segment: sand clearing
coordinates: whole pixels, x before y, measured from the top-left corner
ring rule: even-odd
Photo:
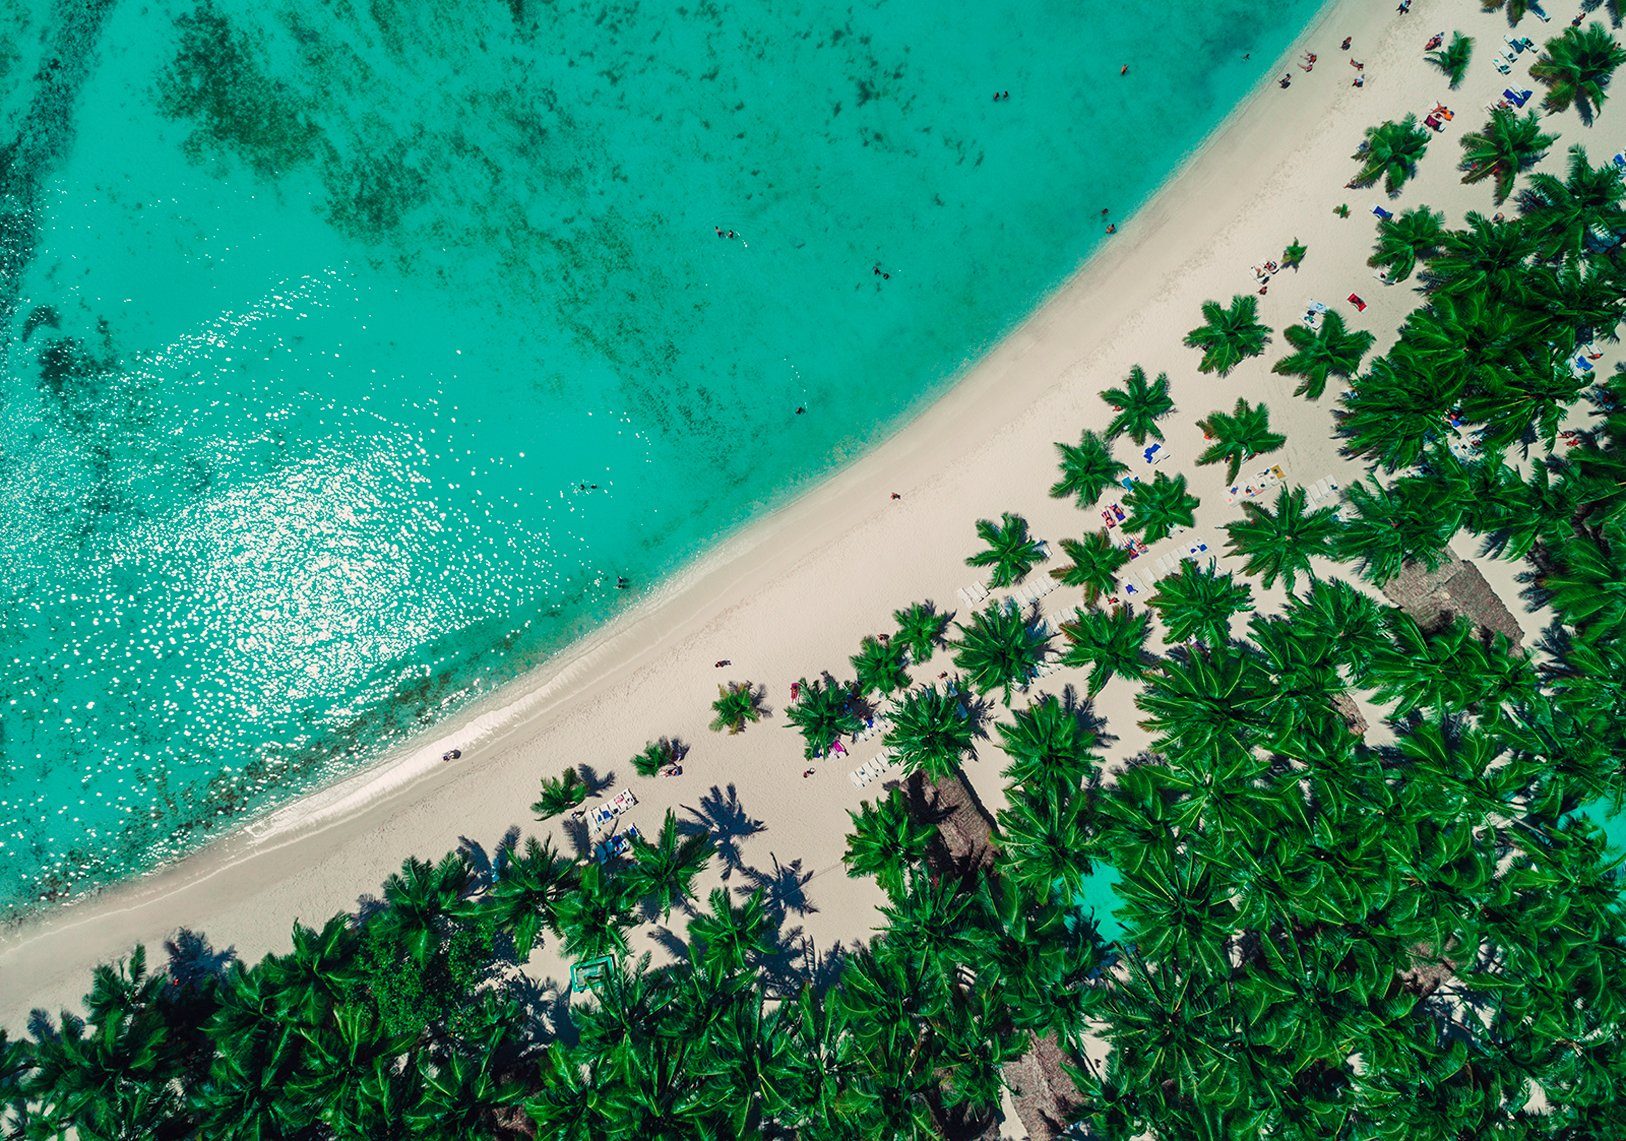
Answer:
[[[890,628],[891,611],[921,598],[963,612],[956,590],[978,577],[961,560],[975,548],[972,520],[1008,510],[1026,514],[1035,534],[1054,542],[1100,526],[1098,515],[1045,496],[1055,475],[1053,442],[1105,424],[1111,413],[1096,395],[1137,364],[1170,374],[1177,408],[1166,424],[1167,471],[1184,471],[1203,503],[1192,535],[1155,544],[1135,570],[1199,537],[1217,552],[1236,508],[1226,503],[1223,467],[1195,467],[1201,417],[1242,397],[1266,401],[1288,445],[1270,458],[1297,484],[1359,477],[1330,436],[1337,383],[1314,405],[1291,395],[1295,381],[1268,372],[1284,351],[1282,339],[1223,381],[1197,373],[1197,353],[1180,345],[1202,302],[1256,289],[1250,270],[1298,237],[1310,250],[1300,271],[1277,274],[1261,302],[1262,320],[1279,331],[1319,298],[1388,345],[1399,319],[1416,301],[1409,286],[1384,287],[1366,266],[1380,190],[1344,190],[1364,127],[1445,101],[1458,112],[1398,201],[1444,208],[1454,220],[1468,209],[1492,210],[1490,186],[1458,183],[1459,136],[1482,123],[1484,105],[1507,85],[1489,59],[1507,24],[1472,0],[1420,0],[1407,17],[1374,0],[1334,2],[1200,152],[1068,284],[921,417],[872,454],[724,545],[650,602],[414,750],[280,812],[163,871],[22,925],[0,943],[0,1022],[17,1027],[30,1007],[72,1004],[87,986],[91,966],[190,927],[248,959],[287,947],[293,919],[316,924],[377,888],[408,855],[437,856],[468,838],[491,850],[510,827],[565,835],[559,822],[540,828],[527,811],[542,778],[583,763],[640,799],[628,818],[650,833],[668,807],[740,834],[731,886],[771,883],[816,949],[864,938],[883,896],[871,882],[848,879],[840,863],[849,810],[862,799],[847,773],[879,749],[873,739],[803,775],[800,738],[782,724],[791,681],[827,668],[844,678],[861,636]],[[706,729],[717,683],[733,678],[765,684],[771,717],[737,737]],[[1424,40],[1455,25],[1478,40],[1470,76],[1455,94],[1421,57]],[[680,778],[635,778],[627,758],[659,735],[676,735],[694,746]],[[1127,683],[1111,683],[1097,702],[1121,758],[1141,747]],[[990,808],[998,808],[1001,758],[990,744],[968,773]],[[1547,119],[1563,136],[1547,167],[1575,141],[1590,142],[1595,162],[1609,155],[1570,114]],[[548,944],[532,958],[531,973],[558,980],[565,970]],[[632,932],[633,951],[667,954],[655,924]],[[1561,29],[1576,5],[1552,2],[1553,24],[1520,29],[1538,38]],[[1065,587],[1042,600],[1048,615],[1066,615],[1079,597]],[[1486,576],[1509,599],[1510,568],[1490,565]],[[1116,449],[1137,474],[1148,471],[1130,440]],[[1065,670],[1038,683],[1046,691],[1080,680]],[[1354,89],[1349,54],[1365,62],[1365,88]],[[922,680],[950,666],[941,659],[913,671]],[[1320,56],[1313,73],[1296,66],[1306,48]],[[1353,290],[1369,303],[1363,314],[1343,300]],[[453,745],[464,752],[453,764],[439,759]],[[719,860],[701,890],[718,883]]]

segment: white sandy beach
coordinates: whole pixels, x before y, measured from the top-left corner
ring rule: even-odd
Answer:
[[[528,809],[541,779],[582,763],[634,789],[640,802],[629,818],[649,833],[669,806],[683,816],[730,803],[762,828],[741,842],[733,887],[786,866],[799,870],[810,911],[790,918],[821,951],[865,937],[882,897],[873,883],[847,878],[840,862],[849,811],[862,800],[847,772],[879,748],[872,740],[804,778],[800,738],[782,723],[790,682],[826,669],[844,678],[861,636],[891,628],[891,611],[922,598],[963,611],[955,590],[977,578],[962,560],[976,548],[972,520],[1017,511],[1050,543],[1100,526],[1098,515],[1045,495],[1056,474],[1053,443],[1105,425],[1111,412],[1097,396],[1136,364],[1169,374],[1178,408],[1165,426],[1172,457],[1162,469],[1184,471],[1202,502],[1194,534],[1218,551],[1236,508],[1225,503],[1223,467],[1195,467],[1201,417],[1242,397],[1266,402],[1288,445],[1272,457],[1298,483],[1359,478],[1331,435],[1336,384],[1315,404],[1291,396],[1295,381],[1268,372],[1285,350],[1279,332],[1268,351],[1223,380],[1202,375],[1180,338],[1199,321],[1199,303],[1255,289],[1250,269],[1297,238],[1309,248],[1302,270],[1278,275],[1261,301],[1262,319],[1277,330],[1301,317],[1310,299],[1325,301],[1387,346],[1401,317],[1417,300],[1409,284],[1385,288],[1365,265],[1374,232],[1371,206],[1435,205],[1456,222],[1466,210],[1493,211],[1491,186],[1458,183],[1459,141],[1509,81],[1491,69],[1507,23],[1472,0],[1418,0],[1406,17],[1382,0],[1337,0],[1185,168],[1036,313],[911,425],[804,497],[745,530],[643,606],[413,751],[293,806],[158,873],[32,920],[0,939],[0,1024],[19,1028],[30,1008],[75,1005],[95,964],[190,927],[247,959],[287,947],[293,920],[315,924],[371,893],[410,855],[436,857],[468,838],[491,850],[510,827],[564,836],[559,823],[537,826]],[[1445,100],[1457,113],[1399,199],[1345,187],[1363,128]],[[717,684],[730,678],[765,684],[772,716],[734,738],[706,729]],[[1473,68],[1457,93],[1421,57],[1425,39],[1454,27],[1476,38]],[[662,734],[693,744],[681,778],[638,779],[626,759]],[[1609,157],[1614,107],[1589,131],[1571,113],[1546,119],[1562,137],[1544,165],[1561,165],[1568,145],[1585,141],[1595,163]],[[1113,682],[1096,703],[1123,757],[1141,747],[1127,684]],[[990,744],[969,774],[991,811],[1000,805],[999,755]],[[1552,0],[1550,25],[1528,18],[1518,32],[1542,41],[1577,11],[1576,0]],[[1526,625],[1508,566],[1475,560]],[[565,969],[547,945],[531,961],[532,972],[558,980]],[[634,931],[633,950],[664,954],[655,924]],[[1063,587],[1043,600],[1050,616],[1070,613],[1077,593]],[[1117,452],[1139,474],[1147,470],[1127,440]],[[1049,691],[1080,679],[1065,670],[1038,684]],[[1366,87],[1355,90],[1349,55],[1365,62]],[[1172,539],[1156,545],[1142,563],[1184,545]],[[1510,78],[1530,88],[1527,53]],[[1319,54],[1313,73],[1296,66],[1304,49]],[[1344,299],[1353,291],[1370,303],[1360,315]],[[464,752],[454,765],[438,759],[453,744]],[[914,674],[931,678],[948,663],[934,661]],[[1081,59],[1080,67],[1117,67],[1121,61]]]

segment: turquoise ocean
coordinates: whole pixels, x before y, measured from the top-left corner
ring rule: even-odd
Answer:
[[[1224,117],[1316,11],[1316,0],[1172,0],[1154,7],[1096,0],[681,3],[397,0],[15,0],[0,7],[0,740],[0,911],[13,912],[148,868],[274,803],[349,771],[578,638],[743,523],[808,486],[898,428],[1058,285],[1104,238],[1103,207],[1119,225]]]

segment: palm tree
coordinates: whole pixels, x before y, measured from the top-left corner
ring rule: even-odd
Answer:
[[[1464,171],[1462,182],[1473,183],[1494,177],[1495,200],[1499,205],[1511,193],[1516,176],[1536,163],[1558,137],[1541,132],[1539,121],[1533,111],[1521,118],[1516,110],[1500,107],[1492,110],[1490,118],[1480,130],[1462,136],[1464,156],[1458,168]]]
[[[644,777],[652,777],[668,766],[677,763],[681,758],[683,751],[682,746],[673,738],[663,737],[656,741],[648,743],[630,762],[635,772]]]
[[[554,920],[563,942],[565,952],[579,960],[627,954],[628,950],[625,933],[633,921],[627,910],[631,900],[628,893],[629,885],[624,878],[611,875],[599,863],[589,863],[581,871],[575,890],[561,894],[554,904]]]
[[[1319,328],[1314,330],[1300,324],[1289,325],[1282,332],[1294,351],[1276,363],[1272,371],[1278,374],[1297,376],[1303,378],[1293,394],[1314,400],[1321,397],[1330,375],[1348,379],[1357,373],[1362,358],[1374,342],[1374,335],[1364,330],[1349,332],[1340,313],[1329,308],[1322,316]]]
[[[1385,122],[1367,129],[1364,141],[1353,157],[1362,162],[1361,167],[1353,181],[1355,185],[1365,187],[1373,186],[1380,178],[1384,181],[1386,191],[1392,198],[1416,172],[1417,164],[1425,153],[1429,142],[1429,132],[1418,123],[1415,115],[1409,114],[1402,120]]]
[[[382,887],[386,909],[374,921],[382,924],[420,964],[426,964],[441,945],[447,918],[454,913],[469,883],[469,869],[462,857],[454,851],[435,864],[412,857],[403,864],[401,872],[388,877]]]
[[[1282,264],[1295,270],[1299,269],[1307,252],[1307,248],[1296,236],[1289,245],[1285,247],[1282,257]]]
[[[978,727],[962,695],[954,692],[942,692],[933,684],[922,689],[911,690],[893,712],[883,740],[897,762],[908,772],[922,771],[932,780],[940,780],[954,773],[965,760],[974,755]]]
[[[1075,609],[1073,618],[1061,625],[1061,632],[1068,645],[1062,650],[1061,661],[1068,666],[1089,668],[1088,692],[1094,697],[1116,675],[1138,680],[1146,676],[1149,660],[1144,648],[1150,629],[1150,615],[1144,612],[1136,613],[1123,606],[1108,611]]]
[[[965,559],[967,566],[993,568],[988,585],[995,589],[1011,586],[1021,581],[1044,556],[1041,543],[1029,535],[1027,521],[1021,516],[1005,511],[998,523],[985,519],[977,520],[975,526],[978,535],[988,547]]]
[[[1583,123],[1589,125],[1607,98],[1607,88],[1614,72],[1626,59],[1626,52],[1602,24],[1594,22],[1583,28],[1571,27],[1547,43],[1540,57],[1531,68],[1531,76],[1549,87],[1543,105],[1548,111],[1562,111],[1574,103]]]
[[[1459,32],[1454,32],[1449,43],[1442,48],[1426,55],[1427,60],[1446,75],[1450,89],[1456,90],[1464,78],[1472,56],[1473,39]]]
[[[1163,434],[1156,421],[1173,409],[1174,404],[1169,394],[1170,387],[1167,373],[1159,373],[1154,381],[1148,382],[1141,366],[1135,365],[1127,376],[1123,388],[1102,390],[1098,395],[1116,412],[1105,432],[1109,440],[1126,433],[1138,445],[1143,445],[1149,436],[1162,441]]]
[[[1211,647],[1229,641],[1230,620],[1234,615],[1253,611],[1251,589],[1244,583],[1236,583],[1229,573],[1216,573],[1212,567],[1200,566],[1193,560],[1184,560],[1178,573],[1162,578],[1147,605],[1158,612],[1167,630],[1169,642],[1185,642],[1193,638]]]
[[[1459,296],[1485,294],[1497,300],[1523,296],[1530,270],[1529,259],[1539,251],[1538,241],[1520,221],[1512,219],[1500,221],[1476,212],[1468,212],[1464,227],[1446,232],[1439,253],[1431,259],[1426,276],[1428,288],[1436,302],[1441,294]],[[1428,310],[1413,311],[1411,321]]]
[[[1112,458],[1110,442],[1091,431],[1084,431],[1077,446],[1057,442],[1055,446],[1061,454],[1061,479],[1050,487],[1050,496],[1058,498],[1073,498],[1078,506],[1087,509],[1128,470],[1126,465]]]
[[[531,810],[539,821],[544,821],[568,811],[582,803],[588,794],[587,786],[575,768],[570,768],[556,778],[543,778],[541,782],[541,795],[531,806]]]
[[[1460,516],[1426,508],[1397,495],[1375,479],[1350,485],[1345,492],[1351,512],[1333,546],[1339,559],[1356,561],[1364,577],[1379,585],[1391,579],[1408,559],[1420,561],[1431,570],[1439,568],[1446,556],[1446,546]]]
[[[1017,787],[1033,787],[1051,781],[1068,788],[1077,788],[1096,771],[1100,761],[1092,750],[1098,738],[1079,707],[1052,694],[1047,694],[1026,708],[1015,712],[1012,723],[997,725],[1002,750],[1011,761],[1003,773],[1010,784]]]
[[[1509,25],[1517,25],[1528,12],[1530,5],[1529,0],[1481,0],[1482,7],[1487,11],[1505,8]]]
[[[1077,790],[1046,784],[1038,795],[1020,790],[1013,797],[1010,807],[998,814],[1002,875],[1032,898],[1047,902],[1058,898],[1068,904],[1082,893],[1093,866],[1086,853],[1090,847],[1086,825],[1086,799]]]
[[[798,683],[798,698],[786,710],[788,727],[796,728],[803,735],[805,759],[812,759],[825,755],[840,736],[856,734],[861,727],[861,720],[853,709],[853,694],[851,688],[827,678],[810,682],[802,678]]]
[[[1214,301],[1204,301],[1201,307],[1204,324],[1188,333],[1183,341],[1186,346],[1203,350],[1199,370],[1206,373],[1216,372],[1223,378],[1245,359],[1262,354],[1270,339],[1270,329],[1257,320],[1257,298],[1252,295],[1235,295],[1227,308]]]
[[[1329,506],[1306,511],[1306,493],[1303,488],[1284,485],[1279,488],[1273,510],[1248,500],[1241,503],[1244,518],[1226,525],[1229,552],[1245,557],[1244,572],[1258,577],[1267,589],[1280,577],[1290,592],[1299,573],[1312,577],[1311,556],[1329,557],[1339,530],[1335,511]]]
[[[885,798],[873,803],[862,804],[858,812],[848,812],[852,823],[843,860],[849,877],[873,876],[890,898],[897,899],[904,893],[905,873],[924,859],[938,832],[936,824],[914,820],[901,789],[893,788]]]
[[[1614,167],[1591,167],[1584,147],[1577,145],[1570,148],[1568,170],[1564,179],[1543,171],[1533,173],[1525,190],[1520,193],[1520,210],[1528,230],[1540,240],[1542,256],[1556,260],[1560,258],[1577,259],[1583,254],[1589,234],[1595,231],[1612,236],[1626,228],[1626,183]]]
[[[1197,423],[1211,443],[1197,458],[1197,464],[1210,464],[1225,461],[1227,466],[1227,483],[1234,481],[1244,460],[1278,450],[1285,442],[1285,436],[1270,431],[1267,405],[1249,405],[1245,399],[1239,397],[1231,413],[1216,411]]]
[[[763,715],[761,689],[753,686],[750,681],[742,682],[731,682],[718,687],[719,696],[711,705],[715,715],[709,726],[714,731],[726,731],[732,735],[742,732],[747,724],[760,720]]]
[[[710,969],[736,973],[745,971],[755,957],[770,953],[774,947],[773,933],[777,925],[764,906],[762,889],[755,890],[737,908],[726,888],[712,890],[709,899],[710,911],[697,914],[689,923],[690,938],[700,945],[698,961]]]
[[[893,640],[906,649],[912,662],[920,664],[930,659],[937,648],[945,644],[944,634],[951,618],[946,614],[939,613],[930,602],[922,602],[894,612],[893,618],[898,628]]]
[[[905,668],[905,648],[903,642],[891,639],[883,640],[868,635],[861,641],[859,653],[851,657],[850,661],[856,673],[856,683],[861,694],[887,695],[908,686],[909,678]]]
[[[660,907],[663,921],[668,917],[674,904],[693,895],[693,882],[709,861],[714,845],[708,833],[700,832],[684,835],[680,832],[674,813],[668,808],[659,832],[653,841],[638,837],[631,847],[632,864],[628,872],[632,895],[641,898],[654,898]]]
[[[307,1026],[324,1025],[362,974],[356,962],[357,934],[346,914],[330,917],[319,932],[295,921],[292,931],[293,950],[286,956],[267,955],[259,966],[277,995],[277,1000],[292,1021]]]
[[[969,624],[958,624],[960,635],[954,646],[953,660],[978,695],[1001,690],[1008,705],[1012,687],[1025,686],[1034,677],[1049,639],[1023,613],[1013,600],[1007,599],[974,613]]]
[[[1389,281],[1396,282],[1406,280],[1415,268],[1418,260],[1432,257],[1440,248],[1445,234],[1444,215],[1426,206],[1418,206],[1378,222],[1378,232],[1373,254],[1368,260],[1369,265],[1385,269]]]
[[[509,932],[513,939],[517,962],[523,963],[529,958],[543,927],[554,927],[556,903],[573,888],[575,874],[571,862],[554,850],[551,840],[540,841],[529,836],[523,849],[512,853],[481,904],[480,912],[494,919],[499,929]]]
[[[1117,572],[1131,560],[1128,551],[1113,544],[1105,532],[1095,531],[1086,534],[1083,540],[1062,539],[1059,544],[1070,563],[1050,570],[1051,575],[1066,586],[1079,587],[1083,589],[1086,602],[1093,604],[1100,598],[1113,592],[1117,584]]]
[[[1146,543],[1155,543],[1168,536],[1176,526],[1193,526],[1199,499],[1188,492],[1184,474],[1171,478],[1159,470],[1150,481],[1138,480],[1123,499],[1131,514],[1124,524],[1125,530],[1140,533]]]

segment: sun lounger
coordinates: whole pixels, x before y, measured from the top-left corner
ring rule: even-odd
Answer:
[[[588,821],[593,828],[600,828],[608,825],[615,819],[616,813],[607,805],[598,805],[588,811]]]
[[[858,772],[855,770],[849,772],[849,779],[855,788],[861,789],[865,786],[865,782],[861,778]]]
[[[1533,14],[1544,23],[1549,21],[1550,17],[1536,0],[1531,0],[1526,6],[1528,11]]]
[[[1506,60],[1499,56],[1493,60],[1493,65],[1500,74],[1507,75],[1511,73],[1511,68]]]
[[[1380,219],[1386,221],[1392,220],[1393,216],[1392,212],[1380,205],[1374,205],[1371,212]]]

